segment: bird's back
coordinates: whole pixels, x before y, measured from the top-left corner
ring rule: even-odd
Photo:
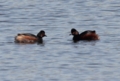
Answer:
[[[15,38],[15,42],[22,43],[33,43],[37,41],[38,40],[37,36],[33,35],[35,34],[25,33],[20,33],[22,34],[18,34]]]

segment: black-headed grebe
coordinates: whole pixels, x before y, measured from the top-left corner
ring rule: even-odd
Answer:
[[[45,35],[46,37],[45,32],[46,31],[42,30],[36,35],[29,33],[20,33],[16,36],[15,37],[15,42],[18,43],[37,43],[35,42],[42,43],[43,41],[43,39],[42,39]]]
[[[86,40],[99,40],[99,36],[97,35],[95,30],[91,31],[93,30],[88,30],[83,32],[79,34],[79,33],[76,29],[72,28],[71,31],[72,36],[73,34],[73,41],[77,42],[75,41]]]

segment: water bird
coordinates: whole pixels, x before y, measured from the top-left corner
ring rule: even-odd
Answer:
[[[16,37],[15,35],[15,42],[18,43],[37,43],[35,42],[39,43],[43,43],[43,39],[42,38],[46,36],[46,35],[44,30],[40,30],[42,31],[38,32],[38,34],[36,35],[29,33],[18,33]]]
[[[73,41],[76,42],[82,40],[86,40],[90,41],[95,40],[99,40],[99,38],[98,33],[97,35],[95,30],[87,30],[79,34],[79,32],[74,28],[72,28],[71,31],[71,35],[73,35]]]

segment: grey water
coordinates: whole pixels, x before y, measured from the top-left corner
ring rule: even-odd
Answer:
[[[120,0],[0,0],[0,81],[120,81]],[[36,35],[40,30],[45,30],[47,37],[43,37],[44,43],[42,44],[18,44],[14,43],[14,37],[19,33],[31,33]],[[76,28],[80,32],[87,30],[95,30],[99,36],[100,40],[98,41],[80,41],[75,44],[72,40],[72,36],[69,35],[72,28]]]

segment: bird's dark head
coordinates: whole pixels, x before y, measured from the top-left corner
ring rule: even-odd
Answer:
[[[79,35],[79,33],[76,29],[72,28],[71,31],[71,35]]]
[[[42,30],[37,34],[37,37],[41,37],[41,38],[46,36],[45,32],[46,31]]]

